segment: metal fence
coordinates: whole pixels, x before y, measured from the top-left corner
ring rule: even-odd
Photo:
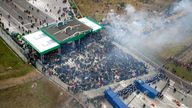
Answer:
[[[8,45],[23,61],[27,63],[28,61],[28,60],[24,54],[24,50],[9,36],[11,35],[8,35],[1,27],[0,30],[0,36]],[[35,67],[40,71],[42,71],[43,66],[38,60],[35,64]]]
[[[27,62],[28,61],[26,57],[25,57],[23,53],[25,51],[9,36],[11,35],[8,35],[1,27],[0,29],[0,36],[8,45],[23,61]]]

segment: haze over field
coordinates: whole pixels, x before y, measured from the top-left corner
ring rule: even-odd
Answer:
[[[141,47],[146,45],[151,47],[154,49],[160,49],[168,45],[169,44],[176,44],[181,42],[185,39],[192,36],[190,34],[192,30],[192,1],[190,0],[183,0],[181,1],[176,3],[171,6],[167,9],[163,11],[159,14],[160,13],[152,13],[154,14],[145,11],[139,10],[134,10],[136,9],[132,6],[128,4],[125,9],[125,13],[120,15],[116,14],[117,13],[112,12],[107,15],[106,20],[110,22],[110,26],[108,28],[107,26],[108,33],[111,38],[114,38],[115,41],[119,42],[125,46],[129,45],[127,46]]]

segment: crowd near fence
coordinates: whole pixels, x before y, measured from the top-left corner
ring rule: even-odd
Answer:
[[[9,36],[11,35],[8,35],[1,27],[0,29],[0,36],[12,50],[25,62],[27,62],[28,61],[26,57],[25,57],[23,53],[25,51]]]
[[[1,28],[0,29],[0,36],[3,40],[3,41],[7,42],[6,43],[17,55],[18,56],[25,62],[28,63],[28,60],[24,54],[24,50],[12,39],[10,35]],[[43,67],[43,66],[38,60],[35,65],[36,68],[40,71],[42,71]]]

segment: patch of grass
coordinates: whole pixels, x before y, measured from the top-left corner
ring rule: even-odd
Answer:
[[[182,76],[185,80],[190,81],[192,81],[192,71],[190,71],[183,67],[179,66],[178,66],[175,64],[171,62],[169,63],[168,63],[164,66],[166,66],[166,69],[167,67],[169,71],[170,69],[171,73],[174,69],[176,71],[175,74],[180,77],[182,78]]]
[[[61,103],[65,102],[68,97],[68,95],[66,94],[60,95],[61,91],[61,90],[56,87],[51,83],[44,79],[40,79],[40,80],[30,82],[20,85],[6,89],[0,90],[0,107],[3,108],[58,108],[58,105],[59,107]]]
[[[25,63],[13,53],[13,51],[8,48],[5,44],[1,38],[0,39],[0,80],[8,79],[9,78],[22,76],[26,74],[31,71],[32,71],[32,67],[29,65]]]

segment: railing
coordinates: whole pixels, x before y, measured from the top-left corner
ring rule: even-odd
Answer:
[[[25,62],[27,62],[28,61],[26,57],[25,57],[23,53],[24,53],[24,50],[9,36],[11,35],[8,35],[1,27],[0,29],[0,37],[7,43],[9,47],[11,47],[12,50]]]
[[[24,54],[24,50],[9,36],[11,35],[8,35],[1,27],[0,30],[0,36],[12,50],[25,62],[26,62],[27,64],[28,60]],[[40,71],[42,71],[43,67],[43,65],[38,61],[37,60],[35,64],[34,64],[36,68]]]

